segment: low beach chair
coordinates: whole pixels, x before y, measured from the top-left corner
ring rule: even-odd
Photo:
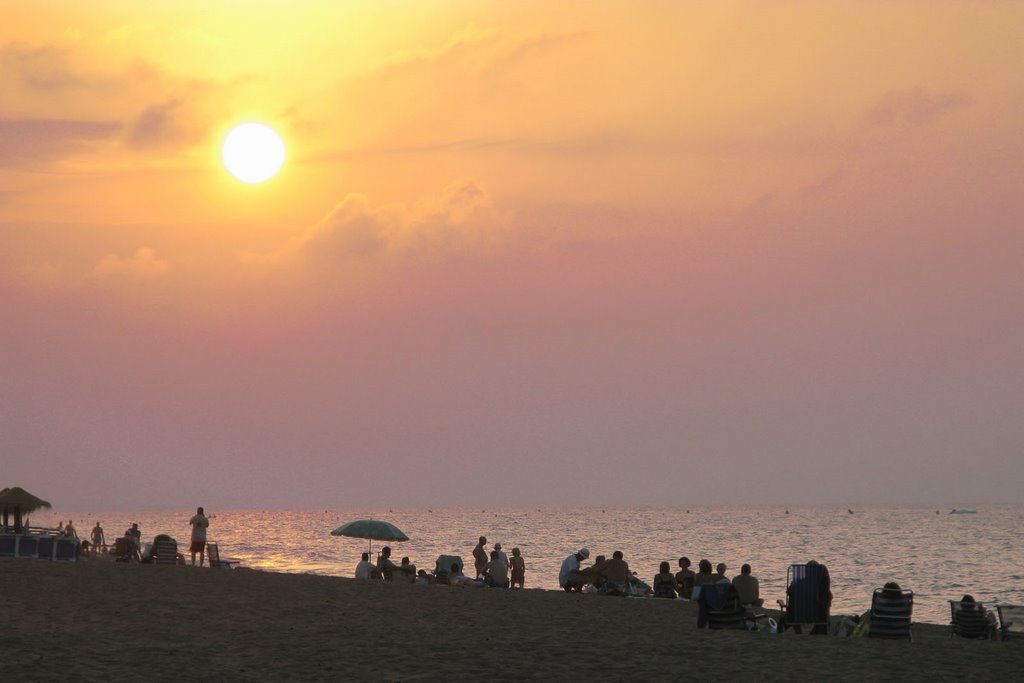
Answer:
[[[705,627],[716,630],[758,630],[757,621],[767,615],[754,613],[741,604],[734,586],[727,583],[715,583],[701,586],[696,599],[698,606],[698,628]]]
[[[241,563],[241,560],[236,558],[220,558],[218,542],[208,542],[206,547],[209,564],[212,569],[230,569],[233,565]]]
[[[828,634],[830,614],[830,578],[826,566],[818,564],[806,564],[802,565],[791,565],[787,571],[787,601],[777,600],[784,615],[786,628],[793,628],[796,633],[803,633],[803,627],[810,627],[809,632],[817,634]]]
[[[164,535],[157,538],[152,549],[151,555],[155,564],[177,564],[177,553],[178,545],[174,538]]]
[[[442,555],[435,561],[434,578],[435,583],[440,584],[448,584],[450,569],[453,564],[458,564],[461,569],[465,567],[460,556],[454,555]]]
[[[998,613],[1000,640],[1011,640],[1024,639],[1024,606],[1016,605],[997,605],[996,608]]]
[[[913,605],[913,591],[891,588],[879,588],[873,592],[867,637],[871,638],[890,639],[912,639],[911,630],[911,620]]]
[[[986,617],[986,612],[981,602],[966,602],[950,600],[951,616],[951,627],[950,638],[956,636],[969,639],[988,639],[990,635],[990,627]]]

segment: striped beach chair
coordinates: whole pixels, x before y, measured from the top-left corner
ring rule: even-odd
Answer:
[[[990,628],[986,615],[986,610],[982,604],[974,601],[959,601],[949,600],[951,611],[951,630],[950,637],[956,636],[968,639],[988,639],[990,634]]]
[[[868,631],[868,638],[889,639],[912,639],[911,630],[911,621],[913,605],[913,591],[890,587],[877,589],[873,592]]]

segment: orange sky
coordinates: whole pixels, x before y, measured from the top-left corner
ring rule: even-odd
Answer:
[[[93,504],[85,492],[127,469],[141,482],[156,472],[223,505],[577,502],[671,503],[740,491],[745,502],[788,500],[787,482],[801,483],[799,499],[958,502],[965,479],[972,499],[1019,500],[1023,329],[1020,161],[1024,157],[1024,4],[993,2],[0,2],[0,395],[3,476],[42,495]],[[283,136],[290,156],[278,177],[263,185],[245,185],[228,176],[218,159],[229,127],[246,119],[272,124]],[[715,474],[699,486],[692,471],[725,460],[742,464],[743,482]],[[898,484],[878,489],[871,471],[894,467],[897,481],[914,476],[913,493]],[[605,476],[624,462],[641,463],[627,478]],[[246,485],[225,493],[223,484],[244,471]],[[73,482],[47,495],[59,472]]]

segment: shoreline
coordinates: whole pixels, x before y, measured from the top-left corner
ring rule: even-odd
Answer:
[[[913,642],[697,630],[695,604],[671,600],[615,598],[538,589],[517,591],[359,582],[349,578],[245,569],[211,570],[175,565],[145,565],[99,561],[68,563],[2,558],[0,578],[6,589],[10,629],[0,640],[0,677],[12,680],[126,680],[139,677],[163,681],[189,674],[235,680],[466,680],[599,675],[660,680],[699,674],[718,677],[755,676],[769,680],[858,680],[898,677],[905,680],[1013,678],[1024,666],[1022,643],[950,640],[948,627],[916,622]]]

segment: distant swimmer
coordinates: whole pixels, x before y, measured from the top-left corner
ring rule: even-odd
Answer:
[[[852,515],[853,513],[854,515],[854,511],[852,509],[848,509],[848,513]]]

